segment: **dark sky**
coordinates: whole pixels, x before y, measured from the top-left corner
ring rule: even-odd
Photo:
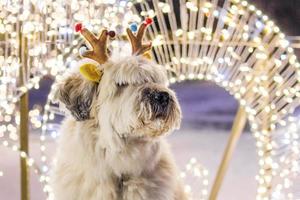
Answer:
[[[286,35],[293,36],[300,36],[300,0],[247,0],[261,10],[273,20],[280,28]]]

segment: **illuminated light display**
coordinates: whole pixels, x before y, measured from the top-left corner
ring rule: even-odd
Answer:
[[[79,60],[79,50],[82,44],[82,40],[73,28],[78,21],[96,33],[104,26],[116,32],[117,38],[110,44],[114,51],[128,44],[124,41],[125,29],[134,23],[138,23],[148,16],[154,20],[147,35],[148,39],[153,41],[152,57],[160,64],[167,67],[170,84],[187,80],[209,80],[224,88],[237,99],[246,111],[253,135],[256,139],[256,143],[260,169],[256,177],[258,184],[256,200],[279,199],[295,199],[293,192],[293,180],[299,173],[299,125],[297,116],[293,115],[294,110],[299,104],[300,91],[299,76],[300,65],[289,42],[276,24],[260,11],[246,1],[228,0],[222,5],[216,1],[205,1],[200,4],[195,1],[156,1],[137,1],[97,0],[92,2],[84,0],[73,1],[51,0],[47,1],[25,0],[0,1],[0,137],[2,145],[18,152],[19,128],[20,123],[19,100],[20,96],[32,89],[39,89],[40,80],[47,74],[59,79],[65,69],[76,65]],[[19,152],[36,170],[44,184],[44,189],[52,199],[51,190],[48,184],[48,176],[51,160],[47,154],[47,140],[56,139],[58,127],[56,117],[64,115],[52,101],[53,96],[50,92],[44,109],[35,108],[29,112],[30,121],[33,128],[41,129],[40,144],[41,156],[39,165],[23,151]],[[19,84],[20,66],[27,66],[23,85]],[[19,51],[19,44],[26,46],[27,51]],[[179,10],[181,15],[175,16],[174,9]],[[186,190],[190,190],[187,185]],[[206,188],[204,193],[208,193]]]

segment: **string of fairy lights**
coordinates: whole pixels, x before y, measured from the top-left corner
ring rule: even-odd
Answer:
[[[40,58],[45,55],[45,51],[34,54],[30,48],[37,48],[41,47],[42,36],[44,38],[44,33],[41,28],[42,24],[42,16],[36,13],[32,14],[29,11],[29,4],[25,3],[22,9],[19,1],[0,1],[0,63],[1,67],[0,72],[1,76],[0,85],[0,136],[2,146],[13,150],[19,153],[20,156],[26,158],[28,166],[32,166],[35,170],[36,173],[41,174],[33,159],[28,157],[25,152],[21,152],[16,142],[17,142],[19,138],[18,131],[19,133],[20,116],[18,109],[18,103],[20,96],[35,86],[37,90],[39,86],[39,81],[43,75],[47,74]],[[26,63],[30,63],[30,67],[27,66],[23,69],[31,72],[21,77],[24,81],[24,85],[19,84],[20,71],[19,73],[20,65]],[[26,45],[30,49],[29,52],[19,52],[20,45]],[[26,37],[20,37],[24,34]],[[3,176],[4,172],[0,174]]]
[[[105,0],[89,1],[84,0],[70,1],[57,0],[47,1],[25,0],[9,0],[0,2],[0,135],[3,146],[18,152],[18,132],[20,121],[18,106],[19,97],[33,88],[39,89],[39,83],[43,76],[48,75],[59,78],[66,68],[76,65],[82,40],[73,30],[73,25],[78,22],[82,22],[84,26],[97,33],[101,27],[108,27],[120,36],[111,42],[113,49],[120,49],[124,44],[123,37],[125,28],[141,21],[141,17],[153,17],[154,23],[150,28],[147,36],[153,45],[152,57],[160,64],[167,67],[171,83],[189,80],[205,80],[212,81],[224,88],[237,99],[246,111],[256,143],[260,170],[255,178],[258,183],[256,200],[279,199],[296,199],[293,192],[293,180],[299,173],[299,120],[293,114],[294,110],[299,104],[300,89],[299,78],[299,64],[293,50],[278,26],[259,10],[246,1],[234,0],[226,0],[222,3],[216,0],[198,1],[191,0],[173,1],[169,0],[161,1],[156,0],[150,1],[139,0],[134,2],[130,1]],[[32,127],[41,129],[40,144],[41,157],[39,161],[34,160],[23,152],[19,152],[35,170],[39,176],[49,199],[53,198],[49,184],[49,172],[52,160],[47,153],[47,142],[58,137],[58,118],[65,116],[52,101],[53,97],[51,91],[43,109],[37,107],[32,109],[29,114]],[[184,178],[190,173],[201,181],[201,194],[197,195],[197,199],[206,199],[208,192],[208,171],[193,159],[190,160],[180,178]],[[19,85],[19,68],[26,63],[25,85]],[[20,42],[28,47],[28,52],[18,52]],[[185,190],[190,193],[191,189],[188,184]],[[23,36],[19,37],[20,31]],[[174,10],[178,12],[177,17]]]
[[[179,177],[185,181],[185,183],[189,182],[185,179],[189,178],[194,177],[194,180],[190,180],[191,184],[186,184],[184,189],[185,189],[185,191],[188,195],[189,199],[196,199],[203,200],[207,199],[208,193],[208,188],[209,182],[208,177],[209,173],[207,169],[203,167],[200,163],[198,163],[197,159],[193,157],[189,161],[186,165],[185,167],[185,171],[182,171]],[[197,190],[192,190],[192,188],[202,188]],[[191,187],[192,183],[194,187]]]
[[[21,1],[8,1],[0,3],[1,11],[1,16],[7,16],[7,18],[1,18],[0,31],[4,38],[1,38],[1,50],[0,54],[1,68],[1,86],[1,104],[1,113],[6,115],[0,117],[1,124],[0,131],[3,146],[19,153],[21,157],[26,158],[28,166],[33,168],[39,177],[40,181],[43,185],[43,190],[47,195],[48,199],[53,199],[50,186],[48,173],[49,169],[49,165],[43,163],[50,162],[45,154],[47,137],[46,130],[51,129],[50,138],[56,138],[57,134],[55,124],[48,124],[44,125],[47,120],[54,120],[55,114],[64,115],[56,108],[50,105],[52,101],[48,101],[44,108],[45,114],[50,110],[49,114],[42,115],[39,107],[32,109],[29,113],[30,121],[33,128],[42,129],[42,134],[40,137],[41,165],[24,152],[19,150],[17,143],[19,138],[17,133],[20,122],[20,116],[17,103],[20,97],[25,93],[32,89],[39,89],[39,83],[42,77],[49,74],[54,77],[62,74],[66,67],[61,66],[72,66],[76,64],[76,59],[80,45],[78,36],[73,34],[73,28],[65,25],[68,21],[73,24],[78,21],[89,22],[85,26],[97,32],[102,27],[110,27],[119,34],[124,32],[123,27],[127,27],[130,21],[140,22],[140,18],[133,14],[125,11],[125,7],[124,1],[120,1],[118,6],[113,6],[113,2],[95,2],[94,7],[94,12],[88,9],[92,6],[85,1],[73,1],[69,4],[63,1],[47,2],[23,1],[23,12],[20,17],[18,14],[21,9]],[[17,56],[23,57],[28,56],[27,64],[30,64],[25,85],[18,85],[18,79],[20,64]],[[21,24],[17,19],[23,18],[23,21],[27,20],[21,29],[26,38],[22,38],[22,43],[27,42],[28,48],[28,55],[19,55],[18,48],[19,38],[17,37]],[[28,20],[37,17],[45,16],[45,27],[36,29],[37,22]],[[68,19],[62,14],[71,7],[73,19]],[[31,16],[29,14],[34,3],[36,3],[39,12]],[[109,21],[110,18],[119,19],[119,23],[115,21]],[[195,170],[200,171],[199,164],[195,166]],[[20,27],[15,30],[11,27]],[[47,13],[43,12],[47,7]],[[101,15],[101,19],[95,19]],[[35,40],[37,36],[41,40]],[[50,94],[48,100],[52,99]],[[11,45],[14,48],[12,53]],[[205,177],[204,173],[200,178]],[[111,43],[116,46],[115,42]],[[3,176],[2,170],[0,175]]]
[[[122,31],[123,23],[128,24],[128,20],[134,19],[134,15],[128,15],[124,12],[127,2],[119,0],[117,5],[115,1],[96,1],[92,3],[85,1],[56,1],[12,0],[10,1],[0,1],[0,61],[1,67],[0,72],[1,76],[0,83],[0,136],[3,147],[9,147],[15,151],[19,151],[18,142],[19,138],[18,131],[20,123],[20,116],[18,103],[20,96],[32,89],[32,88],[39,89],[39,82],[43,76],[50,75],[54,77],[63,73],[66,68],[61,66],[70,66],[75,65],[72,56],[77,57],[79,46],[77,46],[78,41],[73,33],[73,27],[68,26],[69,23],[73,24],[78,21],[90,22],[85,26],[95,31],[99,31],[100,27],[111,27],[118,32]],[[48,166],[36,164],[33,159],[28,157],[23,151],[19,154],[26,159],[29,166],[34,166],[35,170],[44,186],[44,190],[50,199],[52,197],[49,186]],[[41,117],[40,108],[35,108],[29,112],[30,121],[33,128],[40,128],[45,129],[42,126],[42,120],[53,119],[53,114]],[[25,85],[19,85],[20,66],[26,66],[24,78]],[[19,52],[20,45],[26,46],[25,52]],[[112,18],[122,20],[121,24],[110,20]],[[41,161],[45,162],[48,157],[41,155]],[[42,135],[39,140],[43,141],[46,136]],[[45,145],[40,146],[41,151],[45,150]],[[1,170],[1,176],[4,174]]]
[[[276,141],[272,136],[278,124],[289,124],[294,122],[282,120],[288,113],[293,113],[294,109],[299,103],[299,63],[285,36],[275,24],[267,16],[246,1],[234,0],[230,1],[206,1],[202,2],[194,1],[182,1],[178,2],[170,1],[161,2],[155,1],[146,1],[135,7],[135,12],[145,16],[155,16],[156,23],[150,27],[148,39],[154,41],[154,56],[159,63],[168,67],[170,74],[171,82],[183,81],[187,79],[203,79],[213,81],[230,92],[245,108],[254,136],[257,140],[257,148],[260,170],[256,178],[258,182],[257,199],[266,199],[279,198],[286,195],[283,199],[288,199],[291,194],[274,189],[286,182],[285,178],[276,178],[279,176],[275,169],[278,165],[280,171],[288,166],[283,166],[276,162],[276,152],[282,149],[289,155],[292,151],[284,147],[275,145]],[[174,17],[174,10],[180,13]],[[280,140],[285,136],[282,134]]]

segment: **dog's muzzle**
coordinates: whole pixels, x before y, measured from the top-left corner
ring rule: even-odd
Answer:
[[[163,107],[168,106],[170,98],[169,94],[166,92],[160,92],[156,91],[154,92],[150,95],[151,101],[152,102],[155,104],[159,105]]]
[[[164,119],[168,116],[172,100],[172,99],[171,95],[167,92],[165,91],[161,91],[153,90],[146,88],[143,92],[143,99],[149,103],[150,104],[153,115],[152,117],[155,119],[159,118]]]

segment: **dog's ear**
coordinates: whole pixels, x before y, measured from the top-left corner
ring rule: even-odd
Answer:
[[[91,118],[90,113],[92,105],[93,100],[96,96],[97,91],[98,83],[86,80],[81,74],[75,73],[62,80],[57,82],[54,98],[64,105],[66,109],[70,111],[73,117],[74,116],[77,121],[83,121]]]

